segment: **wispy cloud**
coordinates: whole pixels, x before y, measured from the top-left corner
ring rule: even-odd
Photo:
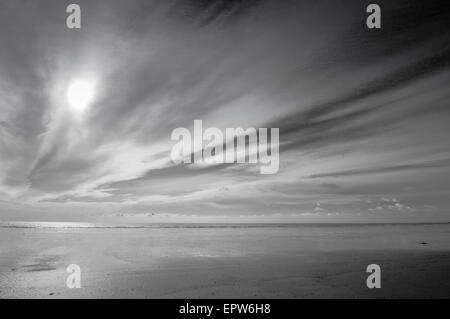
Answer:
[[[364,26],[365,10],[359,1],[344,4],[331,1],[223,1],[204,2],[189,0],[161,2],[132,0],[125,5],[122,1],[78,1],[85,13],[82,30],[65,29],[65,4],[59,1],[31,2],[1,1],[0,37],[2,41],[0,62],[0,211],[9,217],[18,211],[29,211],[36,215],[64,208],[75,215],[80,206],[85,214],[101,215],[106,211],[143,217],[158,211],[177,215],[257,216],[261,218],[301,218],[327,215],[334,220],[362,214],[368,218],[375,212],[410,210],[418,219],[420,211],[432,210],[434,219],[447,219],[446,212],[438,207],[448,207],[450,153],[448,149],[450,54],[448,47],[448,12],[439,10],[439,3],[422,3],[420,13],[409,8],[406,1],[383,1],[383,29],[367,30]],[[171,131],[178,127],[192,128],[194,119],[202,119],[205,127],[280,127],[280,172],[272,176],[261,176],[257,167],[250,165],[175,165],[170,161]],[[95,100],[84,117],[73,116],[67,102],[66,93],[69,84],[80,78],[96,82]],[[383,196],[395,197],[395,202],[377,202]]]

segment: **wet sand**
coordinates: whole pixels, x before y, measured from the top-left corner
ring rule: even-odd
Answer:
[[[0,298],[450,298],[450,225],[360,225],[271,227],[109,228],[22,228],[0,227]],[[380,289],[368,289],[366,285],[366,266],[373,263],[380,264],[382,272]],[[67,268],[71,263],[81,266],[81,289],[66,288]]]

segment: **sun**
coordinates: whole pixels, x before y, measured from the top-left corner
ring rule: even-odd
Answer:
[[[94,84],[88,81],[80,80],[72,83],[68,88],[67,93],[67,97],[69,104],[73,111],[79,114],[83,114],[87,110],[91,103],[93,99],[94,95]]]

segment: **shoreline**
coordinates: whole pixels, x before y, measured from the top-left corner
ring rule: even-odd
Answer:
[[[445,225],[395,225],[388,227],[366,226],[250,228],[157,228],[147,229],[125,228],[0,228],[0,298],[243,298],[448,298],[450,289],[450,228]],[[370,264],[378,264],[381,268],[381,289],[368,289],[366,285],[367,274],[366,267]],[[82,289],[66,288],[67,267],[72,264],[80,265]]]

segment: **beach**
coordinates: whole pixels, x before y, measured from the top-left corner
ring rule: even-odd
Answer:
[[[450,298],[450,224],[431,224],[263,225],[229,224],[137,225],[109,225],[66,223],[35,223],[1,222],[0,227],[0,298]],[[368,264],[378,264],[381,268],[381,289],[369,289],[366,285]],[[66,287],[67,267],[72,264],[79,265],[81,270],[81,289],[70,289]]]

